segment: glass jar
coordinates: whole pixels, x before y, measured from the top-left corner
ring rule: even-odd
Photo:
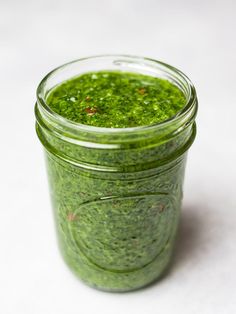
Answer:
[[[172,253],[179,221],[185,165],[187,151],[196,135],[195,119],[197,108],[197,99],[195,90],[189,79],[180,71],[166,64],[151,59],[129,56],[109,55],[81,59],[64,65],[49,73],[41,82],[37,90],[37,102],[35,108],[37,134],[45,149],[48,174],[60,248],[65,261],[76,275],[91,286],[108,291],[128,291],[142,287],[156,280],[168,266]],[[98,70],[117,70],[139,73],[167,79],[180,88],[186,97],[186,105],[177,115],[163,122],[154,125],[128,128],[104,128],[79,124],[68,120],[52,111],[47,105],[46,97],[51,89],[64,81],[84,73]]]

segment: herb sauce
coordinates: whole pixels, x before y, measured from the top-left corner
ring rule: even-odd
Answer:
[[[150,76],[132,73],[114,71],[100,71],[102,72],[87,73],[67,81],[52,90],[47,100],[48,104],[53,111],[66,118],[75,122],[93,126],[112,128],[118,128],[133,127],[145,125],[151,125],[168,119],[178,113],[187,102],[182,92],[174,85],[166,80]]]
[[[182,196],[182,187],[186,156],[185,152],[194,139],[194,132],[191,124],[179,134],[169,135],[172,131],[146,138],[133,137],[123,143],[121,138],[120,145],[115,148],[97,147],[93,142],[109,143],[100,136],[90,139],[90,134],[82,139],[79,145],[64,140],[65,132],[62,137],[46,128],[38,115],[37,133],[46,149],[48,171],[59,241],[64,258],[74,272],[83,280],[92,286],[111,291],[125,291],[142,287],[159,277],[167,266],[171,256],[178,223]],[[114,71],[101,71],[81,75],[64,82],[51,90],[47,98],[47,104],[52,111],[65,118],[77,123],[92,126],[110,128],[123,128],[150,125],[162,122],[174,116],[184,107],[186,100],[181,90],[167,80],[140,74]],[[89,146],[90,141],[94,146]]]

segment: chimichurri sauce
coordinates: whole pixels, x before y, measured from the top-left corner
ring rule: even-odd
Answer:
[[[53,111],[70,120],[83,124],[94,126],[112,128],[118,128],[133,127],[145,125],[151,125],[169,119],[178,113],[184,105],[186,100],[182,92],[174,85],[170,82],[156,77],[132,73],[114,71],[102,71],[100,72],[87,73],[67,81],[52,90],[47,100],[48,104]]]
[[[65,259],[75,273],[88,284],[108,291],[125,291],[142,287],[160,276],[170,260],[179,218],[185,162],[184,146],[192,135],[190,127],[178,136],[158,135],[161,140],[143,138],[139,143],[139,138],[135,139],[135,145],[126,141],[125,145],[114,149],[106,146],[94,146],[85,145],[63,140],[65,136],[61,137],[38,125],[38,133],[47,151],[47,159],[48,171],[60,245]],[[85,125],[109,128],[123,128],[150,125],[162,122],[174,116],[184,107],[186,100],[181,90],[167,80],[140,74],[114,71],[101,71],[81,75],[64,82],[51,90],[47,98],[47,103],[51,110],[61,116],[74,122]]]

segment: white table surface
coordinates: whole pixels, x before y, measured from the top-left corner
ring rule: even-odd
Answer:
[[[185,314],[236,314],[236,119],[236,1],[201,0],[163,1],[147,0],[53,1],[0,0],[0,159],[0,313],[5,314]],[[167,62],[183,70],[194,82],[199,95],[198,133],[196,141],[190,151],[185,182],[185,193],[180,234],[174,263],[168,275],[158,283],[146,289],[126,294],[113,294],[96,291],[84,285],[73,276],[64,264],[57,249],[52,213],[50,206],[42,148],[35,134],[33,109],[36,87],[42,77],[53,68],[73,59],[101,53],[123,53],[147,56]]]

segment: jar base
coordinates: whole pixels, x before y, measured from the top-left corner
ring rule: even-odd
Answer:
[[[97,267],[90,267],[92,266],[85,263],[81,264],[81,260],[77,257],[78,263],[73,259],[71,255],[68,257],[62,250],[62,255],[65,262],[69,267],[72,272],[77,278],[88,286],[95,289],[100,290],[98,291],[117,293],[130,292],[144,288],[148,287],[157,282],[166,275],[170,267],[173,253],[174,240],[173,238],[171,242],[170,240],[163,250],[156,259],[146,266],[138,270],[129,272],[122,272],[118,273],[101,269]]]

